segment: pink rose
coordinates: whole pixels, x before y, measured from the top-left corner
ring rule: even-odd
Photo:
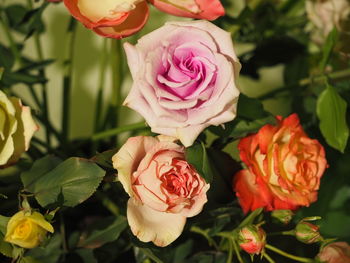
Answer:
[[[146,242],[152,241],[157,246],[167,246],[177,238],[181,233],[184,227],[187,217],[192,217],[200,213],[204,205],[207,201],[206,193],[209,188],[209,184],[206,184],[204,180],[191,165],[186,162],[184,154],[184,148],[173,142],[173,138],[165,136],[153,137],[140,136],[130,138],[112,158],[113,165],[118,171],[118,178],[122,184],[125,190],[130,196],[127,209],[127,218],[132,231],[141,241]]]
[[[160,10],[170,14],[182,17],[189,17],[193,18],[202,19],[214,20],[220,16],[222,16],[225,14],[225,10],[219,0],[150,0],[151,3]]]
[[[324,247],[317,256],[317,259],[324,263],[350,263],[350,247],[348,243],[344,242],[334,242]]]
[[[140,113],[151,127],[153,132],[178,138],[186,147],[192,145],[195,140],[202,130],[211,125],[219,125],[234,119],[236,115],[236,110],[239,91],[235,84],[240,68],[240,64],[234,51],[230,34],[209,22],[205,21],[193,21],[189,22],[169,22],[162,27],[141,38],[135,46],[125,42],[124,48],[126,52],[129,66],[134,82],[131,90],[124,103],[124,104]]]

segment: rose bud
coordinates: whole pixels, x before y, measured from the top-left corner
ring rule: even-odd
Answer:
[[[307,206],[316,201],[321,178],[327,166],[327,162],[324,149],[320,143],[316,140],[309,138],[302,128],[297,114],[293,114],[284,119],[280,116],[277,116],[277,125],[272,125],[268,124],[264,126],[255,134],[250,135],[240,140],[238,146],[241,160],[246,164],[247,169],[239,171],[234,177],[233,186],[242,208],[245,213],[258,208],[263,208],[267,211],[280,210],[294,210],[302,206]]]
[[[131,137],[112,158],[114,168],[118,170],[118,178],[122,184],[125,190],[130,196],[127,207],[127,219],[133,234],[137,236],[140,241],[147,242],[152,241],[155,245],[163,247],[168,245],[178,238],[182,232],[188,217],[192,217],[200,213],[207,200],[206,193],[210,187],[197,172],[185,159],[185,151],[184,147],[179,145],[174,142],[174,138],[166,136],[158,136],[157,138],[145,136]]]
[[[264,249],[266,242],[266,234],[264,230],[260,227],[255,225],[250,225],[240,229],[238,236],[238,242],[241,248],[245,251],[250,254],[260,254]]]
[[[92,0],[64,0],[64,3],[71,14],[86,27],[92,30],[98,34],[107,37],[119,39],[133,34],[142,29],[148,19],[149,11],[147,3],[145,0],[128,0],[120,1],[98,0],[100,1]]]
[[[323,240],[323,239],[319,232],[319,226],[315,225],[305,221],[302,221],[298,223],[295,229],[295,235],[298,241],[308,244],[310,244],[318,242]]]
[[[223,16],[225,13],[224,7],[222,5],[219,0],[181,0],[183,1],[175,0],[149,0],[155,7],[164,12],[174,15],[182,17],[188,17],[192,18],[201,19],[214,20],[220,16]]]
[[[14,97],[8,98],[0,89],[0,167],[10,165],[18,161],[22,153],[28,150],[32,136],[38,130],[38,126],[34,121],[29,107],[23,106],[20,99]]]
[[[30,249],[36,247],[41,244],[44,240],[47,232],[53,233],[54,229],[50,223],[46,221],[43,215],[37,212],[20,211],[11,217],[7,225],[7,231],[4,239],[5,241],[19,246],[25,248]]]
[[[292,219],[292,218],[294,214],[291,210],[275,210],[271,212],[271,216],[275,222],[285,225],[289,224]]]
[[[329,244],[322,248],[316,258],[317,259],[323,263],[350,263],[350,247],[348,243],[344,242],[336,242]]]

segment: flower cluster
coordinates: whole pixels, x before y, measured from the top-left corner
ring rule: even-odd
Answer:
[[[93,0],[64,0],[64,3],[71,14],[85,26],[100,35],[112,38],[122,38],[133,34],[142,29],[148,19],[149,13],[149,8],[146,0],[125,0],[121,1],[101,0],[97,1]],[[151,3],[157,8],[167,13],[179,16],[213,20],[224,14],[224,9],[219,0],[192,0],[178,1],[152,0]]]

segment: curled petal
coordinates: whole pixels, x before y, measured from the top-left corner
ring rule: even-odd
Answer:
[[[149,15],[149,9],[146,1],[145,1],[138,4],[134,10],[130,11],[127,18],[121,23],[117,25],[111,26],[101,26],[93,28],[94,32],[102,36],[111,38],[120,39],[131,35],[141,30],[144,26],[148,19]]]
[[[225,15],[225,11],[219,0],[181,0],[183,1],[175,0],[150,0],[151,3],[160,10],[167,13],[174,15],[183,17],[187,17],[201,19],[214,20],[221,16]]]
[[[156,246],[164,247],[168,245],[178,238],[182,232],[187,218],[179,214],[177,214],[162,212],[157,211],[150,208],[145,205],[140,204],[131,197],[128,202],[127,214],[127,218],[132,231],[134,235],[138,237],[141,241],[146,242],[152,241]]]

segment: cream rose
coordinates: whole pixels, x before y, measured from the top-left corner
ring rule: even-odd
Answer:
[[[126,191],[130,197],[127,210],[127,218],[132,231],[141,241],[146,242],[152,241],[157,246],[167,246],[177,238],[181,233],[184,227],[187,217],[192,217],[200,213],[204,205],[207,201],[206,193],[209,188],[209,186],[190,164],[186,162],[184,154],[184,148],[173,142],[172,138],[164,136],[160,136],[157,138],[140,136],[130,138],[112,158],[114,167],[118,170],[118,178]]]
[[[38,127],[34,121],[31,114],[30,108],[22,105],[21,100],[13,97],[9,98],[0,90],[0,166],[9,165],[17,161],[22,153],[28,150],[30,142],[34,132],[38,130]]]
[[[326,37],[331,31],[335,26],[339,30],[341,30],[341,22],[348,18],[350,14],[350,2],[347,0],[306,0],[306,9],[308,17],[310,20],[321,33],[321,37]]]

